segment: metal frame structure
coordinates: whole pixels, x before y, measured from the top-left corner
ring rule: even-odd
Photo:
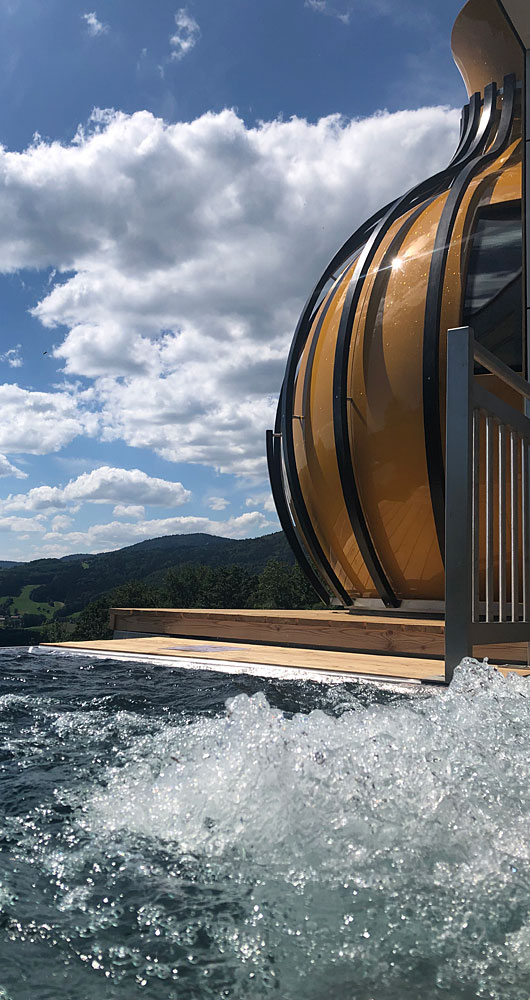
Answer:
[[[303,571],[323,601],[332,594],[345,606],[353,603],[333,565],[333,554],[317,532],[306,501],[297,462],[298,425],[305,441],[311,404],[310,391],[317,345],[336,285],[345,278],[345,292],[331,360],[332,404],[327,420],[332,432],[344,512],[375,590],[388,608],[399,607],[400,585],[389,570],[384,545],[380,545],[363,504],[354,461],[349,386],[354,325],[376,260],[379,272],[388,271],[405,230],[433,199],[446,192],[437,225],[428,273],[423,330],[421,417],[423,421],[428,486],[441,561],[445,566],[446,648],[446,677],[449,682],[456,664],[478,644],[530,641],[530,224],[527,205],[530,186],[530,18],[525,0],[495,0],[523,55],[523,79],[517,54],[503,65],[518,71],[485,86],[482,67],[468,88],[469,102],[463,109],[458,147],[449,165],[380,210],[351,236],[330,262],[306,303],[294,335],[282,387],[274,431],[267,431],[267,450],[271,483],[280,521]],[[519,129],[520,108],[523,144],[522,214],[523,378],[475,342],[468,326],[449,331],[447,341],[446,446],[444,455],[441,333],[449,252],[469,184],[506,151]],[[476,363],[520,395],[522,413],[487,391],[474,372]],[[387,236],[403,217],[403,225],[389,243]],[[297,385],[301,365],[305,365],[302,393]],[[491,62],[500,76],[505,66]],[[479,81],[484,92],[471,93]],[[294,413],[295,393],[301,412]]]
[[[448,330],[447,349],[446,491],[445,595],[446,607],[445,630],[445,675],[448,683],[462,657],[472,655],[474,644],[528,643],[530,639],[530,418],[484,388],[474,374],[475,362],[509,386],[524,400],[530,401],[530,384],[475,342],[470,327]]]
[[[437,243],[447,244],[445,229],[451,227],[466,184],[472,174],[504,149],[509,139],[513,118],[516,87],[515,77],[511,75],[504,79],[501,92],[493,82],[486,90],[484,101],[477,91],[462,111],[460,142],[450,163],[438,173],[418,184],[379,211],[353,233],[333,258],[317,283],[305,306],[298,323],[290,350],[281,392],[274,432],[268,432],[269,475],[280,520],[303,571],[322,599],[329,593],[347,606],[353,603],[336,575],[316,536],[299,483],[294,451],[293,424],[294,390],[298,366],[318,310],[326,294],[347,263],[358,253],[347,293],[338,333],[334,364],[333,417],[337,462],[348,516],[363,558],[380,598],[387,607],[400,606],[378,555],[366,521],[352,464],[348,425],[347,366],[355,313],[371,263],[389,227],[404,214],[424,204],[449,185],[459,194],[450,198],[446,225],[443,220],[444,238],[437,236]],[[442,559],[444,555],[444,482],[443,451],[440,431],[438,382],[439,372],[438,336],[440,313],[438,269],[444,253],[434,253],[433,257],[435,274],[430,275],[426,307],[426,329],[434,331],[432,339],[426,335],[424,347],[424,421],[428,460],[429,483]],[[496,110],[498,94],[504,96],[500,121]]]
[[[523,218],[523,259],[525,279],[523,285],[524,291],[523,314],[523,320],[525,324],[524,339],[526,347],[526,377],[530,382],[530,227],[528,205],[528,197],[530,189],[530,49],[525,49],[524,89],[523,138],[523,171],[522,194]]]
[[[523,273],[525,277],[523,284],[523,332],[526,351],[526,378],[530,381],[530,225],[528,209],[528,194],[530,190],[530,26],[530,17],[525,0],[498,0],[499,5],[523,52],[523,97],[522,120],[523,155],[522,196],[523,216]]]
[[[494,127],[497,90],[495,82],[486,87],[484,99],[484,114],[475,127],[475,138],[468,144],[464,140],[463,147],[468,147],[462,163],[462,153],[458,159],[460,170],[451,187],[438,228],[431,261],[425,311],[425,329],[423,375],[424,422],[429,483],[439,545],[443,557],[445,549],[445,481],[442,437],[440,423],[440,400],[439,341],[444,279],[448,250],[458,211],[468,184],[473,175],[502,152],[509,142],[515,109],[516,80],[513,74],[504,78],[502,110],[494,142],[484,154],[483,149],[490,138]],[[476,109],[479,104],[474,94],[469,107],[475,111],[470,114],[470,121],[477,117]]]
[[[522,183],[523,265],[523,343],[525,347],[525,379],[519,377],[473,340],[472,330],[464,328],[449,331],[447,346],[447,380],[445,554],[445,664],[446,680],[450,682],[455,667],[464,655],[471,655],[473,643],[527,642],[530,663],[530,278],[530,223],[528,203],[530,188],[530,60],[528,15],[519,4],[504,0],[500,5],[524,51],[524,73],[522,91],[523,174]],[[524,402],[524,415],[478,386],[474,376],[475,360],[516,391]],[[484,448],[484,499],[480,497],[481,438]],[[481,563],[484,567],[484,595],[480,593],[479,583]],[[497,581],[494,577],[494,559],[497,563]]]

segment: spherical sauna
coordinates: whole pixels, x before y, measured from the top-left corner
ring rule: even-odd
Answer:
[[[439,601],[444,597],[445,419],[446,344],[447,329],[469,325],[477,341],[515,371],[524,374],[521,187],[522,183],[521,109],[524,51],[498,0],[468,0],[453,28],[452,51],[469,93],[469,103],[462,109],[460,143],[447,167],[382,208],[348,239],[327,267],[308,300],[295,330],[282,387],[274,432],[268,432],[269,471],[278,514],[296,556],[321,598],[350,605],[358,598],[381,598],[388,607],[407,600]],[[497,377],[477,371],[476,375],[519,408]]]

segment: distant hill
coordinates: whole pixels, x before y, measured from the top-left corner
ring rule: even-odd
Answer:
[[[15,561],[5,560],[0,560],[0,569],[8,568],[19,565],[23,565],[20,563]]]
[[[168,569],[188,563],[201,564],[213,567],[236,564],[256,573],[260,573],[271,558],[290,564],[295,561],[282,531],[257,538],[235,540],[201,533],[165,536],[144,541],[115,551],[89,555],[83,554],[55,559],[44,559],[10,565],[6,568],[0,567],[0,598],[19,594],[23,587],[33,584],[32,600],[43,603],[64,602],[64,607],[59,614],[66,616],[79,611],[98,596],[132,579],[160,583]]]

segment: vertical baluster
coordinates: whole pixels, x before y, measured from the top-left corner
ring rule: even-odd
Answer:
[[[481,416],[480,411],[473,410],[473,464],[472,487],[472,578],[473,600],[473,621],[479,621],[480,611],[480,594],[479,590],[480,570],[479,560],[480,556],[480,523],[479,502],[480,496],[479,492],[480,470],[480,426]]]
[[[529,527],[529,518],[530,514],[529,505],[529,464],[528,443],[526,439],[522,437],[521,444],[521,470],[522,492],[522,546],[523,586],[523,621],[530,621],[530,579],[529,546],[530,540]]]
[[[519,518],[518,475],[518,436],[516,431],[512,429],[510,435],[510,452],[511,456],[510,469],[511,533],[511,622],[519,621],[519,527],[518,522]]]
[[[487,414],[486,419],[486,467],[485,471],[486,485],[486,599],[486,621],[490,623],[493,619],[493,417]]]
[[[505,426],[499,423],[498,433],[499,437],[498,462],[499,466],[498,483],[498,520],[499,542],[498,550],[499,566],[499,621],[506,621],[506,457]]]

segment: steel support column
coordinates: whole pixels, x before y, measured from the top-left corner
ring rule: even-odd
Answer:
[[[524,283],[523,320],[525,327],[523,332],[526,351],[526,377],[530,382],[530,228],[529,209],[530,175],[530,49],[526,49],[523,94],[523,113],[522,117],[523,139],[523,174],[522,197],[523,249],[525,279]]]
[[[472,630],[473,607],[472,568],[473,564],[472,541],[473,417],[470,403],[474,363],[472,330],[468,327],[449,330],[447,336],[447,408],[446,431],[446,493],[445,518],[445,678],[450,683],[455,668],[464,656],[472,655]]]

